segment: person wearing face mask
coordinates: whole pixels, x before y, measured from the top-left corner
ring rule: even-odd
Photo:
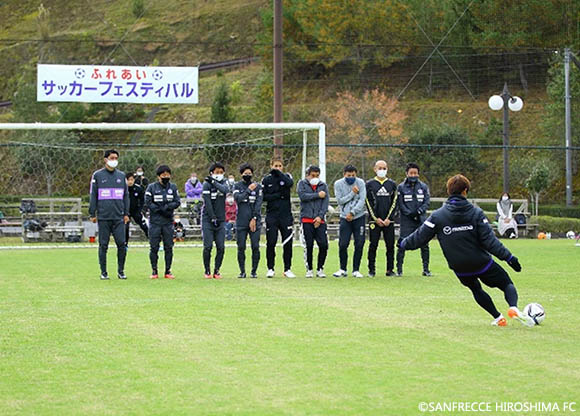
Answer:
[[[352,276],[360,279],[364,276],[359,272],[365,240],[365,211],[366,191],[365,182],[361,179],[356,177],[357,170],[354,166],[349,164],[344,167],[343,171],[344,177],[336,181],[334,185],[335,194],[340,210],[339,241],[339,247],[340,269],[332,275],[338,278],[347,276],[348,251],[348,247],[350,243],[351,236],[354,236],[354,250]]]
[[[129,223],[130,204],[128,188],[124,173],[117,169],[119,154],[116,150],[105,150],[104,157],[105,167],[93,173],[91,181],[89,213],[90,219],[93,223],[98,222],[99,250],[99,260],[101,272],[100,280],[109,280],[107,269],[107,251],[111,233],[113,236],[117,247],[118,279],[126,280],[124,268],[127,250],[125,244],[125,224]]]
[[[135,183],[139,185],[144,189],[146,189],[149,184],[149,183],[148,179],[144,176],[144,171],[143,166],[138,166],[135,171]]]
[[[229,188],[231,193],[233,193],[234,186],[236,181],[234,175],[230,174],[229,176],[228,174],[227,184]]]
[[[145,208],[149,210],[150,214],[149,243],[150,241],[150,261],[152,270],[151,279],[156,279],[159,277],[158,272],[158,253],[161,241],[163,241],[163,245],[165,262],[165,271],[164,276],[167,280],[176,278],[171,272],[171,268],[173,257],[174,233],[174,210],[180,206],[180,198],[176,184],[170,182],[171,178],[171,169],[166,165],[162,165],[157,168],[157,174],[158,180],[147,187],[145,194]]]
[[[252,264],[250,278],[257,278],[257,270],[260,259],[260,253],[261,209],[263,198],[262,187],[260,183],[253,180],[253,174],[254,168],[249,164],[245,163],[240,166],[239,172],[242,176],[242,180],[236,183],[234,187],[234,197],[238,207],[236,223],[236,236],[238,252],[237,258],[240,271],[239,278],[246,278],[245,259],[246,242],[249,233],[252,255]]]
[[[142,213],[144,205],[145,190],[142,187],[135,183],[135,178],[133,173],[127,173],[126,176],[130,201],[130,217],[142,230],[148,239],[148,227]],[[130,222],[126,224],[126,239],[125,243],[128,247]]]
[[[325,278],[324,266],[328,250],[327,226],[325,219],[329,204],[329,192],[326,183],[322,182],[319,177],[320,173],[320,167],[312,165],[307,168],[306,172],[306,178],[298,182],[297,191],[300,201],[300,218],[306,249],[306,260],[307,266],[306,277],[311,279],[314,275],[313,268],[313,255],[314,241],[316,241],[319,249],[317,263],[316,275],[321,278]]]
[[[275,249],[279,232],[282,240],[284,268],[283,276],[289,278],[294,278],[297,276],[291,271],[293,236],[293,215],[292,217],[290,194],[294,183],[291,173],[283,173],[283,161],[275,157],[271,162],[271,170],[269,174],[263,178],[262,183],[264,199],[267,203],[266,212],[266,233],[267,247],[266,252],[268,272],[266,276],[272,279],[275,275]]]
[[[206,177],[203,187],[202,194],[204,203],[202,209],[202,230],[203,246],[204,277],[207,279],[221,279],[220,269],[223,261],[225,250],[225,200],[226,196],[229,192],[229,188],[224,177],[225,168],[223,164],[216,162],[210,166],[209,170],[210,176]],[[216,254],[213,275],[211,272],[211,253],[214,242],[216,246]]]
[[[517,229],[517,224],[513,216],[513,204],[511,201],[511,196],[507,193],[503,193],[499,200],[497,204],[498,220],[498,231],[501,236],[505,236],[509,238],[518,238]]]
[[[388,168],[387,164],[384,160],[380,160],[375,163],[374,170],[376,174],[374,178],[367,181],[366,186],[367,194],[366,203],[369,216],[368,218],[369,226],[369,238],[368,263],[369,277],[374,277],[376,273],[376,253],[381,235],[385,241],[386,251],[386,276],[394,276],[394,246],[395,244],[394,221],[393,217],[396,211],[397,191],[397,184],[391,179],[387,177]]]
[[[397,203],[400,214],[400,237],[405,238],[419,228],[426,218],[426,212],[430,203],[430,195],[428,186],[419,180],[419,166],[414,163],[408,163],[406,167],[406,179],[397,188]],[[429,270],[429,248],[427,243],[421,249],[421,255],[423,266],[423,276],[433,276]],[[399,249],[397,252],[397,276],[402,276],[405,251]]]
[[[226,207],[225,205],[226,214],[225,212],[226,218],[225,226],[226,236],[226,240],[230,241],[233,239],[233,235],[235,230],[235,226],[238,208],[236,203],[234,199],[233,193],[228,193],[226,196]]]
[[[192,173],[190,177],[185,184],[185,191],[187,199],[200,200],[202,199],[202,184],[198,179],[196,173]]]

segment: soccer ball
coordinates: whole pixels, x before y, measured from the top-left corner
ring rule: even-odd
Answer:
[[[530,317],[534,320],[535,324],[538,325],[544,321],[545,317],[545,311],[543,307],[538,303],[531,303],[527,305],[526,305],[523,311],[524,314]]]
[[[569,239],[575,239],[576,236],[574,231],[571,230],[566,233],[566,237]]]

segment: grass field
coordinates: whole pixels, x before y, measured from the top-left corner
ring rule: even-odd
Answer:
[[[433,278],[421,278],[419,252],[408,253],[404,278],[305,279],[301,250],[295,250],[296,280],[266,278],[263,262],[259,279],[238,280],[235,249],[227,249],[222,281],[203,280],[200,249],[175,248],[175,281],[150,281],[146,248],[129,250],[126,281],[99,281],[96,249],[0,251],[0,414],[54,415],[165,414],[336,414],[417,415],[419,402],[558,402],[561,415],[563,402],[580,401],[580,301],[580,249],[568,240],[521,240],[505,242],[525,267],[521,274],[510,273],[520,293],[520,308],[532,301],[543,304],[548,314],[543,326],[528,329],[513,321],[507,328],[490,327],[491,318],[473,302],[469,291],[456,280],[446,266],[437,243],[431,243]],[[337,248],[332,244],[326,269],[329,274],[337,269]],[[492,291],[493,298],[504,313],[507,308],[499,290]],[[380,255],[379,270],[385,265]]]

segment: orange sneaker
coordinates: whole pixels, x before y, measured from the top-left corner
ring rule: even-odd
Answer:
[[[504,315],[501,315],[490,324],[493,326],[499,326],[503,327],[507,326],[507,320],[502,316]]]
[[[212,274],[208,273],[205,273],[204,275],[205,279],[211,279],[213,278]]]
[[[221,279],[222,277],[220,273],[218,272],[220,271],[216,272],[213,274],[213,278],[216,279]]]
[[[169,272],[165,274],[164,277],[166,279],[175,279],[175,276],[171,274],[173,273]]]
[[[532,327],[536,324],[535,323],[532,318],[524,314],[516,307],[510,307],[508,311],[508,315],[510,318],[518,320],[523,325],[527,327]]]
[[[150,279],[158,279],[158,277],[159,277],[157,273],[152,273],[150,277]]]

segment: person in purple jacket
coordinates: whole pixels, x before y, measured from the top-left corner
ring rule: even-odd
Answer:
[[[193,172],[190,178],[186,181],[185,186],[185,190],[186,198],[191,199],[202,200],[202,185],[200,181],[199,181],[195,172]]]

